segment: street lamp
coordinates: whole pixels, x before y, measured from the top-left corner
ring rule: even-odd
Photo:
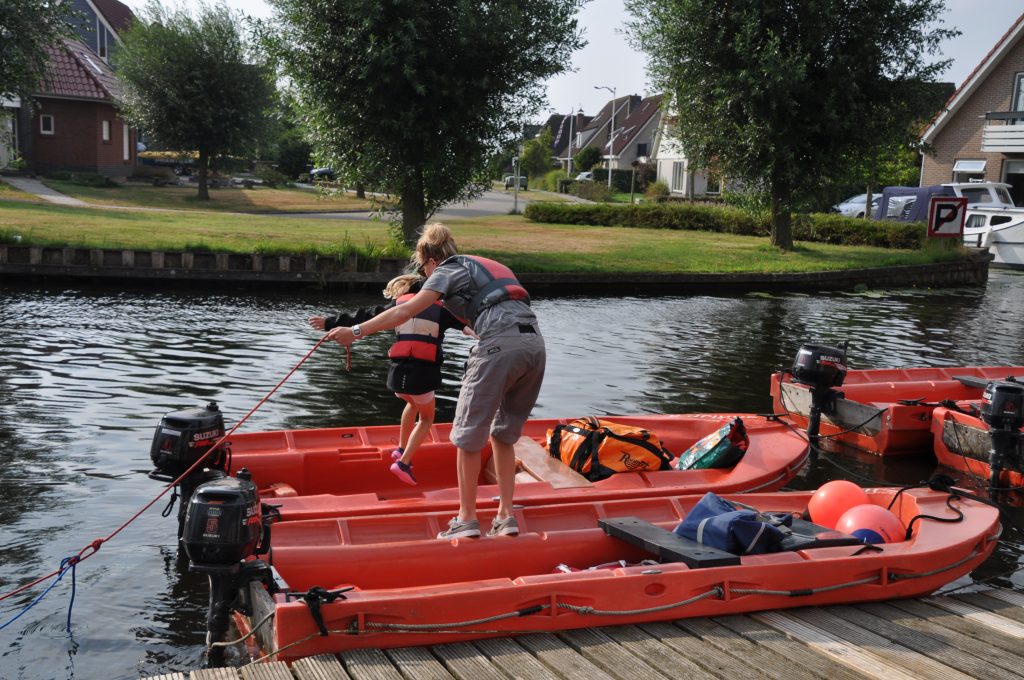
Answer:
[[[572,178],[573,169],[572,165],[573,161],[572,150],[574,135],[573,129],[575,118],[584,114],[581,107],[577,113],[574,113],[570,108],[570,126],[567,153],[567,170],[569,178]]]
[[[603,89],[612,93],[613,98],[611,104],[611,111],[609,127],[609,140],[608,145],[609,149],[608,156],[608,188],[611,189],[612,183],[612,171],[611,162],[614,149],[613,140],[616,98],[616,90],[614,87],[600,86],[594,86],[595,89]]]

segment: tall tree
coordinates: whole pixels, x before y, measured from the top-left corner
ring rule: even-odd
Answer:
[[[28,101],[31,93],[37,89],[50,58],[46,47],[57,46],[61,38],[71,33],[70,22],[74,15],[72,3],[59,0],[2,0],[0,4],[0,99],[18,96]]]
[[[315,150],[332,158],[332,167],[351,182],[373,176],[379,187],[401,198],[403,240],[412,242],[423,223],[442,205],[480,195],[485,186],[487,160],[519,135],[519,121],[530,119],[544,101],[543,81],[570,68],[570,53],[583,45],[575,14],[587,0],[449,0],[269,0],[275,11],[274,22],[265,26],[267,43],[300,93]]]
[[[255,149],[264,129],[265,113],[272,103],[274,91],[272,72],[251,50],[243,33],[240,16],[223,5],[198,4],[195,16],[183,7],[165,11],[155,0],[150,0],[142,16],[123,36],[124,46],[115,55],[116,72],[122,91],[118,104],[127,121],[146,130],[161,144],[173,149],[198,152],[199,199],[209,199],[208,182],[210,160],[228,154],[243,155]]]
[[[544,127],[538,136],[526,142],[524,146],[520,163],[520,167],[533,177],[540,177],[553,168],[553,136],[550,128]]]
[[[795,198],[818,182],[827,182],[837,168],[837,159],[876,145],[879,127],[871,121],[884,121],[883,130],[907,129],[911,120],[901,104],[910,83],[932,82],[949,61],[928,62],[941,42],[958,32],[941,28],[944,0],[764,0],[754,3],[735,0],[625,0],[632,19],[628,24],[631,41],[648,55],[650,79],[666,93],[669,107],[678,115],[678,138],[688,158],[700,166],[715,166],[728,176],[764,186],[770,197],[773,245],[786,249],[792,248],[791,211]]]

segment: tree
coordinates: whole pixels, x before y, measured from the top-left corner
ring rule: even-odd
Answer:
[[[770,197],[773,244],[784,249],[792,248],[791,212],[795,199],[818,183],[830,181],[839,159],[875,145],[879,130],[907,129],[910,122],[902,103],[910,84],[932,82],[949,61],[927,63],[942,41],[958,33],[940,27],[944,0],[764,0],[754,3],[707,0],[626,0],[632,18],[628,25],[631,41],[648,55],[650,80],[665,92],[669,106],[678,116],[678,137],[687,158],[699,166],[719,168],[725,175],[764,186]]]
[[[252,55],[240,28],[240,17],[225,6],[199,4],[196,17],[183,8],[166,11],[154,0],[146,6],[142,20],[135,23],[123,35],[124,47],[115,53],[116,73],[122,89],[118,104],[124,117],[132,124],[145,129],[161,144],[169,148],[198,152],[199,199],[209,200],[208,181],[211,159],[230,154],[243,155],[255,149],[264,128],[264,114],[271,104],[274,92],[272,70]]]
[[[0,3],[0,99],[16,97],[29,101],[31,94],[37,90],[50,58],[47,47],[58,46],[61,39],[71,33],[71,22],[74,17],[72,3],[58,0],[5,0]]]
[[[589,146],[581,150],[574,158],[574,167],[580,172],[585,172],[590,170],[599,164],[603,158],[601,152],[597,147]]]
[[[486,188],[486,161],[520,134],[518,121],[531,119],[544,100],[543,81],[570,68],[569,54],[583,45],[575,14],[586,0],[520,0],[513,2],[487,0],[269,0],[276,12],[272,23],[264,24],[264,36],[270,52],[280,58],[285,74],[297,88],[316,153],[330,158],[335,169],[350,182],[373,176],[379,188],[400,197],[403,239],[410,244],[428,217],[444,204],[477,196]]]
[[[552,158],[553,138],[551,130],[545,126],[541,131],[539,136],[526,142],[520,161],[520,166],[528,175],[536,177],[542,176],[553,168]]]

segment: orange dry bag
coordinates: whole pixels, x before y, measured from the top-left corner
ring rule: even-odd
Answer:
[[[558,425],[547,431],[549,454],[592,481],[599,481],[619,472],[637,472],[670,469],[673,455],[664,448],[660,440],[646,430],[639,427],[598,420],[593,416],[573,420],[567,425]]]

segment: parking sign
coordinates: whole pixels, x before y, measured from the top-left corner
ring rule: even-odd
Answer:
[[[962,237],[965,222],[968,199],[964,197],[932,196],[929,205],[928,230],[928,237]]]

